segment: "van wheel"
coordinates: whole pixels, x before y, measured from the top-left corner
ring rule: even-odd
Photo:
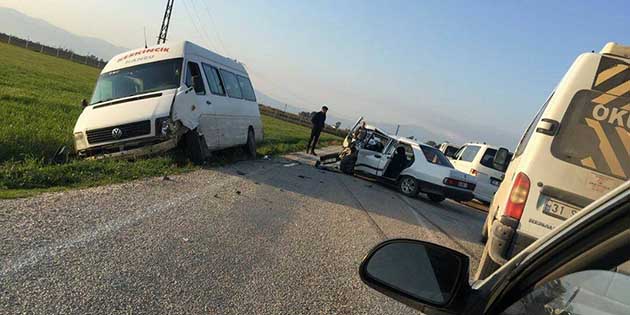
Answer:
[[[445,197],[437,194],[428,193],[430,194],[427,194],[429,199],[433,202],[437,203],[441,202],[445,200]]]
[[[354,168],[356,161],[357,160],[350,155],[346,155],[341,159],[340,164],[340,170],[344,173],[350,175],[354,174]]]
[[[399,188],[400,192],[409,197],[415,197],[419,192],[419,187],[418,183],[415,178],[414,178],[410,176],[404,176],[400,179],[399,184]]]
[[[200,136],[196,130],[191,130],[185,134],[184,139],[186,151],[187,155],[194,164],[199,165],[204,164],[206,157],[206,151],[207,149],[203,147],[206,146],[205,140]]]
[[[493,261],[490,257],[488,251],[490,242],[487,242],[483,250],[479,265],[474,277],[475,280],[480,280],[484,279],[490,275],[496,270],[501,267]]]
[[[256,143],[254,130],[250,128],[248,131],[247,144],[246,142],[245,149],[247,157],[251,159],[255,159],[256,157]]]

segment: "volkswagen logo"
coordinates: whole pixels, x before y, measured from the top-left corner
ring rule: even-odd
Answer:
[[[111,133],[113,138],[116,139],[120,139],[122,137],[123,133],[121,129],[119,128],[114,128]]]

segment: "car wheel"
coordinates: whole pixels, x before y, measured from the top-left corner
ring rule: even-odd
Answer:
[[[340,164],[340,170],[344,173],[350,175],[354,174],[354,168],[356,161],[357,160],[350,155],[346,155],[341,159]]]
[[[191,130],[184,135],[184,140],[185,144],[186,152],[191,161],[195,164],[200,165],[204,163],[206,157],[205,153],[207,149],[202,146],[205,146],[205,140],[200,136],[196,130]]]
[[[248,131],[247,144],[246,142],[245,149],[247,157],[251,159],[255,159],[256,157],[256,146],[255,135],[254,131],[250,128]]]
[[[399,184],[399,188],[400,192],[407,196],[411,197],[415,197],[418,193],[419,191],[419,187],[418,183],[416,179],[410,176],[404,176],[400,179]]]
[[[474,277],[475,280],[480,280],[484,279],[490,275],[496,270],[501,267],[493,261],[490,257],[488,251],[490,242],[487,242],[483,250],[482,254],[477,271]]]
[[[433,202],[439,203],[445,200],[445,197],[440,195],[430,193],[428,194],[427,194],[429,199]]]

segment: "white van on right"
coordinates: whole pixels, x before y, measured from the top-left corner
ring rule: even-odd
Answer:
[[[503,179],[506,166],[498,166],[493,164],[495,156],[499,148],[483,143],[466,143],[450,158],[454,167],[458,170],[471,175],[476,176],[477,184],[474,191],[474,198],[488,205],[490,204]]]
[[[535,240],[543,236],[584,207],[627,180],[630,173],[630,47],[608,42],[599,53],[584,53],[578,57],[539,111],[523,135],[506,172],[505,178],[494,197],[482,233],[487,240],[476,276],[477,280],[484,278]],[[500,150],[497,154],[494,163],[499,165],[507,162],[507,151]]]

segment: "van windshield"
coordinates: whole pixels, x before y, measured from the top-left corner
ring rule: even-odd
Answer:
[[[100,75],[95,88],[90,104],[95,104],[103,102],[140,94],[175,88],[179,87],[181,78],[182,58],[177,58],[138,65],[109,72]]]

